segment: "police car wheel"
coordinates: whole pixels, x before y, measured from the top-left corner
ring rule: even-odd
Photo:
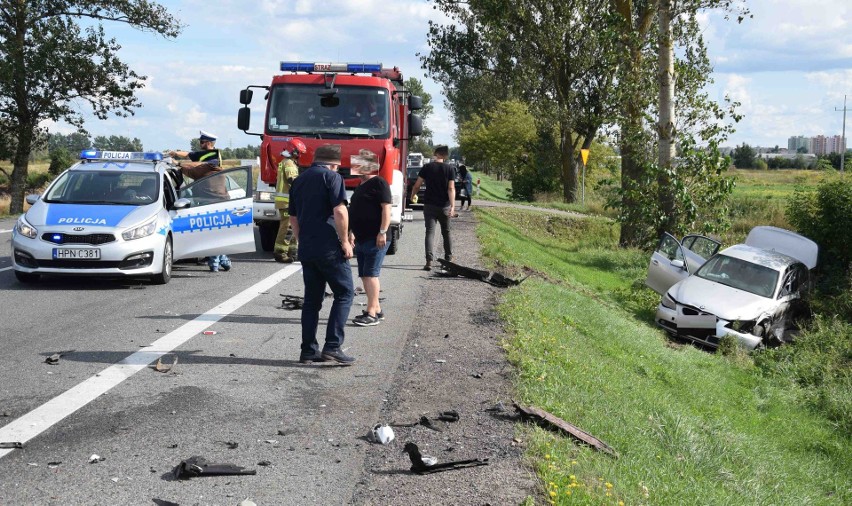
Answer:
[[[171,238],[167,238],[164,248],[163,254],[162,269],[160,273],[153,276],[152,281],[156,284],[166,284],[170,282],[173,262],[173,254]]]
[[[22,283],[30,283],[37,282],[40,278],[39,274],[21,272],[19,271],[15,271],[15,275],[18,281]]]

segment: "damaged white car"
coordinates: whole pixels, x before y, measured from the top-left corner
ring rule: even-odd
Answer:
[[[742,347],[751,350],[763,346],[774,345],[789,341],[797,319],[807,315],[808,309],[801,296],[810,288],[810,271],[816,266],[818,249],[816,243],[798,234],[777,227],[762,226],[753,228],[744,244],[735,245],[718,252],[719,242],[703,236],[691,235],[679,241],[667,233],[651,257],[646,284],[663,296],[655,315],[655,322],[671,334],[714,348],[725,335],[733,335]]]

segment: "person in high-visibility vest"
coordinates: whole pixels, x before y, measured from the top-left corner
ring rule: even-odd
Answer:
[[[280,219],[279,230],[275,242],[273,255],[276,261],[283,263],[290,263],[297,260],[298,238],[293,235],[288,212],[290,188],[294,179],[298,176],[298,167],[296,162],[301,154],[305,153],[307,149],[304,143],[296,138],[286,142],[281,154],[283,158],[278,165],[275,200],[275,207],[279,210]]]

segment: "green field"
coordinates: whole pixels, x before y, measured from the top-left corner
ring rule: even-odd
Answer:
[[[508,291],[499,309],[510,334],[504,345],[512,362],[517,366],[517,394],[521,401],[547,410],[604,440],[620,454],[618,460],[541,429],[526,428],[519,437],[529,442],[528,453],[550,502],[560,504],[764,505],[845,504],[852,502],[852,465],[849,436],[801,402],[792,381],[762,375],[749,356],[738,352],[726,357],[671,340],[651,322],[659,297],[641,284],[648,264],[647,252],[617,249],[617,227],[607,219],[577,219],[515,209],[478,209],[478,234],[486,261],[516,275],[533,274],[526,282]]]

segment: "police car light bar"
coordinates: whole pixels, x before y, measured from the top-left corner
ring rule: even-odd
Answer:
[[[282,61],[280,65],[280,70],[287,72],[322,72],[345,73],[373,73],[382,71],[382,63],[369,64],[365,63],[329,63],[307,62],[288,62]]]
[[[135,152],[115,151],[83,150],[80,155],[80,159],[85,160],[113,160],[136,161],[160,161],[164,158],[161,152]]]

